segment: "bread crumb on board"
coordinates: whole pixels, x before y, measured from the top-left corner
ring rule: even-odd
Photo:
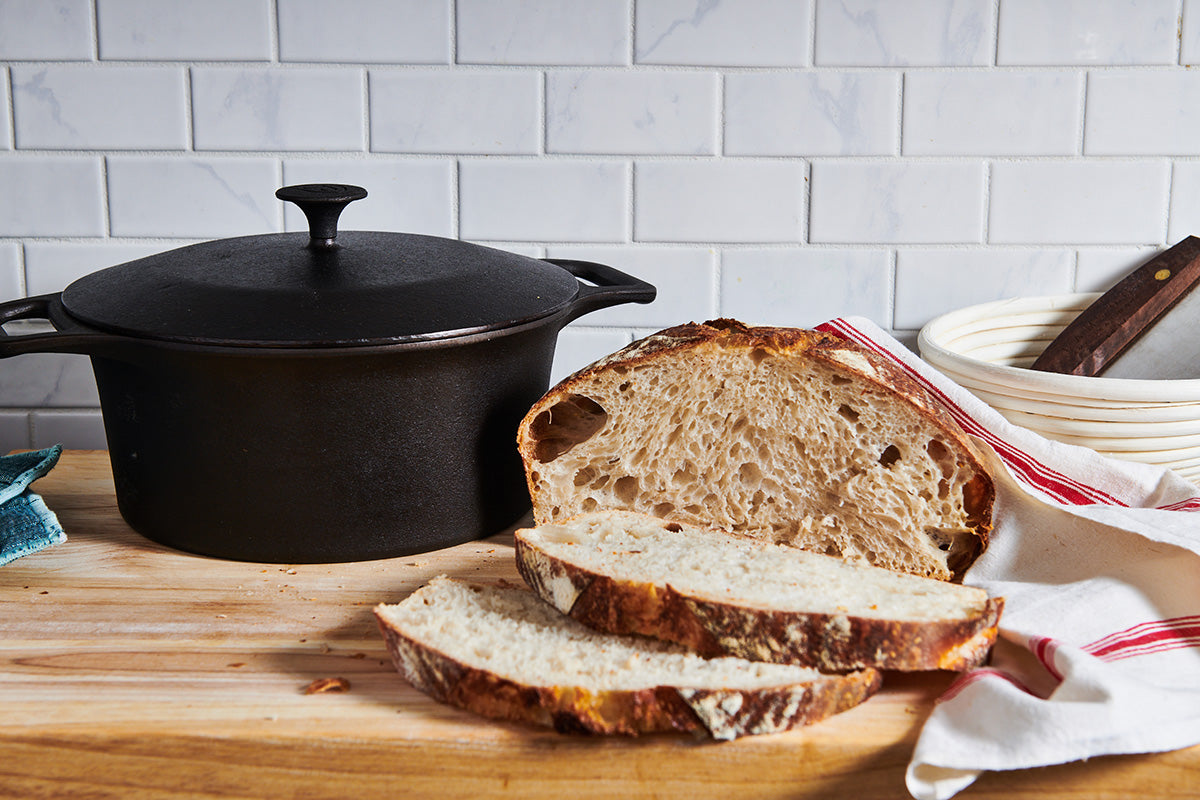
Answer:
[[[303,693],[307,695],[311,694],[335,692],[345,692],[349,690],[351,685],[349,681],[342,677],[329,677],[317,679],[311,682],[304,688]]]

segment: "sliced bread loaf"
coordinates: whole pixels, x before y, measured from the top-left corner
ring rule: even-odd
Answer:
[[[850,342],[823,333],[789,328],[750,328],[736,321],[719,320],[668,329],[635,343],[562,381],[533,406],[519,427],[518,444],[525,465],[536,521],[540,524],[599,509],[630,509],[691,525],[710,527],[942,580],[959,578],[986,546],[995,486],[970,440],[933,397],[895,365]]]
[[[907,671],[968,669],[984,662],[995,640],[1003,602],[980,589],[847,562],[834,557],[695,528],[632,512],[608,511],[580,515],[562,523],[518,530],[515,535],[517,567],[528,584],[554,607],[593,628],[617,634],[640,634],[674,642],[705,656],[731,655],[753,660],[798,665],[833,672],[869,668]]]
[[[398,604],[376,606],[375,613],[396,667],[415,687],[436,699],[488,717],[550,726],[565,732],[634,735],[653,732],[694,731],[720,739],[780,731],[815,722],[859,704],[879,688],[879,672],[867,669],[844,675],[824,675],[811,669],[730,658],[705,659],[675,646],[647,639],[600,634],[566,617],[523,588],[465,583],[442,577],[431,582]]]

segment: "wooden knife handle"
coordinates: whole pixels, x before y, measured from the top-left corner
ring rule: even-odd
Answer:
[[[1200,279],[1200,238],[1190,236],[1156,256],[1123,279],[1075,318],[1050,344],[1030,367],[1036,370],[1085,376],[1099,376],[1108,364],[1115,360],[1133,341],[1192,290]]]

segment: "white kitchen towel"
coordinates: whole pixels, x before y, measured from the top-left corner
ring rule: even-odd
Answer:
[[[960,676],[938,700],[919,737],[907,774],[908,791],[919,800],[947,799],[971,784],[981,772],[1053,765],[1100,755],[1166,751],[1200,744],[1200,494],[1196,486],[1163,468],[1105,458],[1090,450],[1054,442],[1012,424],[864,318],[844,318],[827,323],[820,328],[854,340],[895,362],[942,402],[968,433],[984,444],[998,480],[990,547],[968,572],[964,581],[1006,598],[999,639],[990,664]]]

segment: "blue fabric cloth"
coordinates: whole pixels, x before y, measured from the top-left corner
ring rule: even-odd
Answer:
[[[0,565],[66,540],[66,536],[55,515],[45,504],[40,496],[28,490],[30,484],[50,471],[57,462],[62,452],[62,445],[56,445],[50,448],[0,457]]]

